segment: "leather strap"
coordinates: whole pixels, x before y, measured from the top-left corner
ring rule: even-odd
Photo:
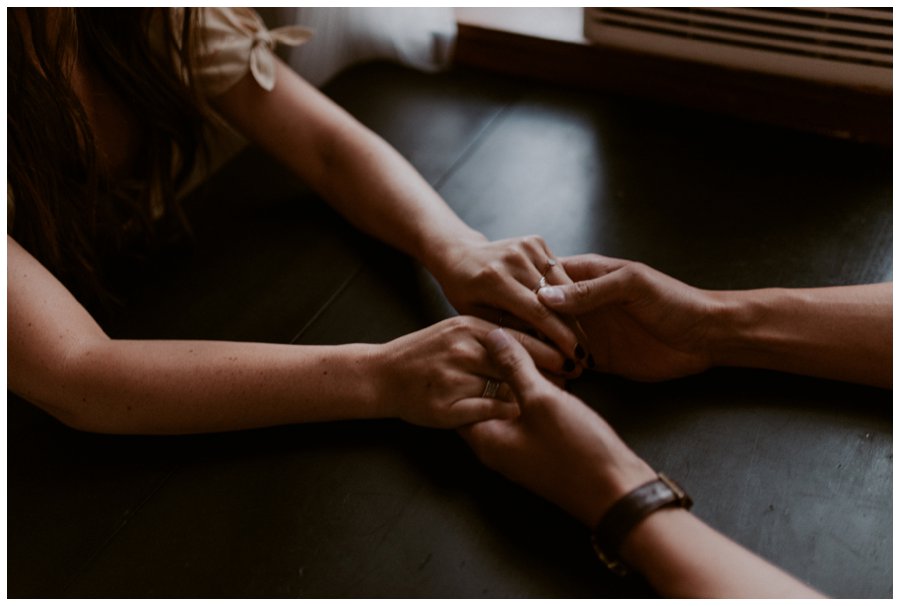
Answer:
[[[625,538],[637,524],[652,513],[664,507],[681,507],[689,510],[693,503],[690,497],[673,481],[660,472],[658,478],[640,486],[618,500],[602,518],[592,533],[592,541],[596,554],[613,573],[623,575],[630,571],[618,558],[618,552]]]

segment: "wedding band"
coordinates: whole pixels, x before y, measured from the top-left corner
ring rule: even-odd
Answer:
[[[533,292],[537,293],[540,289],[546,287],[547,285],[547,281],[545,276],[541,276],[537,287],[535,288]]]
[[[492,399],[496,396],[502,383],[493,379],[488,379],[486,383],[481,398],[488,398]]]

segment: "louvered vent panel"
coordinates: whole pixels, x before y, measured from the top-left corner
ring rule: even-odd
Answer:
[[[758,71],[818,80],[836,84],[890,91],[892,87],[892,8],[586,8],[585,13],[585,36],[595,43]]]

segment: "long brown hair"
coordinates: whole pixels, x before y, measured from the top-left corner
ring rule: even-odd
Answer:
[[[177,213],[174,194],[193,169],[202,137],[204,106],[193,85],[193,33],[196,14],[188,8],[183,13],[162,9],[27,9],[8,9],[8,183],[13,199],[10,234],[82,300],[96,300],[104,294],[103,259],[119,255],[130,241],[152,239],[159,207]],[[114,179],[98,162],[98,152],[87,114],[70,81],[76,55],[84,58],[113,88],[141,121],[140,173],[130,182]]]

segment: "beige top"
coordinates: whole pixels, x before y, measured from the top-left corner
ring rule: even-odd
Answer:
[[[273,50],[277,42],[294,46],[304,43],[312,37],[312,29],[300,26],[286,26],[269,30],[256,12],[249,8],[205,8],[201,10],[198,38],[201,42],[197,64],[197,79],[199,88],[209,97],[214,97],[225,92],[241,80],[248,71],[263,89],[271,91],[275,84],[275,59]]]
[[[273,52],[277,42],[294,46],[307,42],[314,35],[311,29],[301,26],[285,26],[269,30],[255,10],[248,8],[223,8],[213,7],[199,9],[197,38],[200,42],[197,54],[195,77],[198,88],[205,97],[212,98],[227,92],[249,72],[258,84],[266,91],[272,91],[275,85],[276,56]],[[244,147],[247,142],[239,134],[222,123],[207,126],[205,135],[210,153],[206,163],[198,163],[189,179],[177,194],[177,198],[183,198]]]

